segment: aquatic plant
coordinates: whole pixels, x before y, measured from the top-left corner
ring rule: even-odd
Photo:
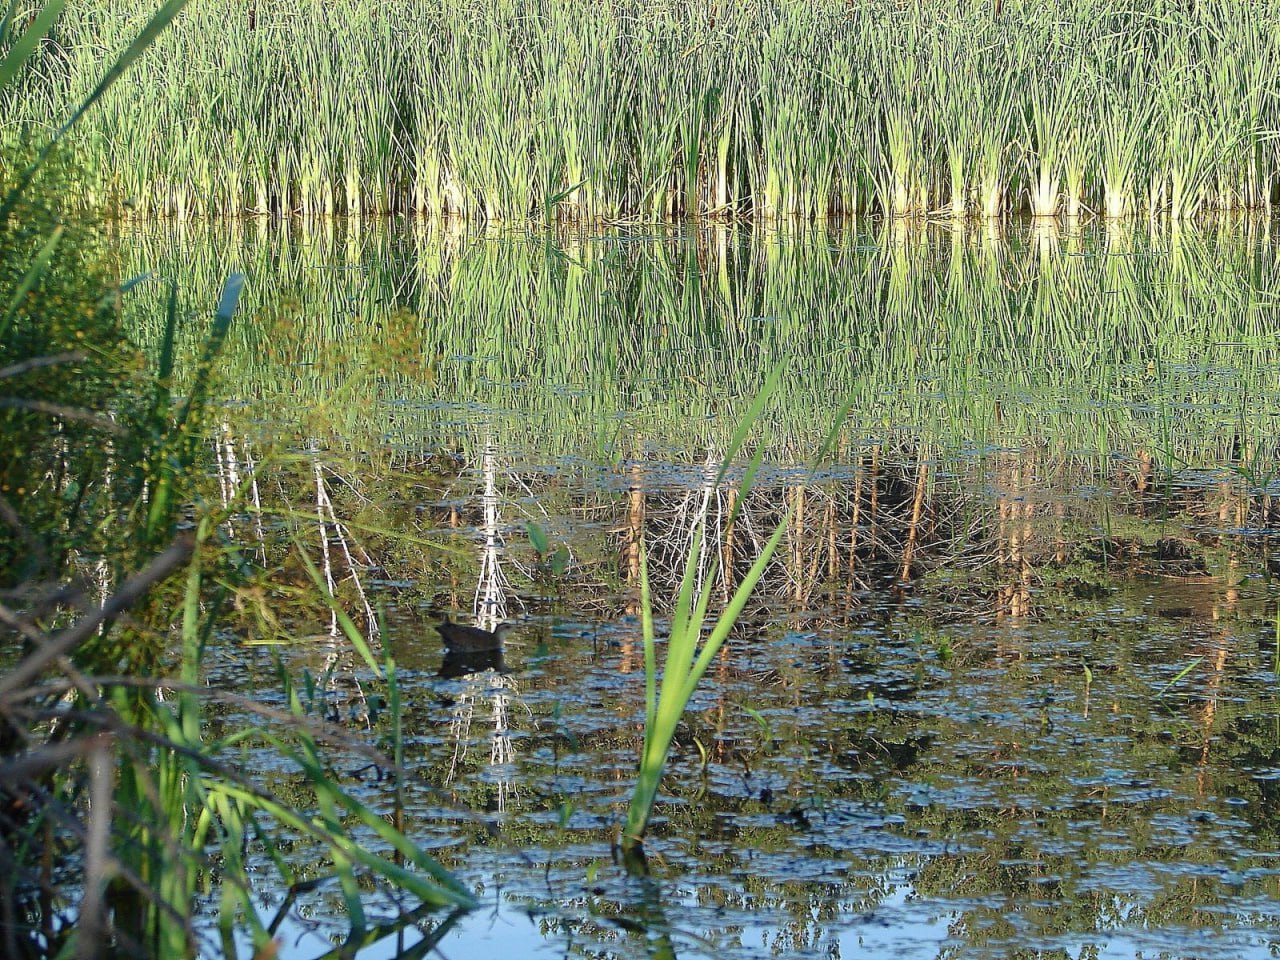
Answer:
[[[126,364],[119,300],[147,280],[111,281],[82,224],[61,220],[37,194],[66,182],[45,179],[57,146],[182,7],[184,0],[169,0],[140,27],[71,116],[44,144],[8,154],[19,162],[2,170],[3,213],[0,217],[0,277],[14,288],[3,295],[0,407],[25,449],[0,461],[0,583],[5,589],[0,619],[17,655],[0,678],[0,911],[6,916],[0,950],[6,957],[97,956],[109,949],[135,956],[178,957],[197,953],[199,897],[217,872],[222,909],[218,926],[223,954],[235,957],[237,930],[247,928],[257,950],[266,951],[283,913],[268,926],[252,891],[245,844],[253,837],[291,885],[296,879],[276,849],[286,834],[316,841],[341,886],[353,939],[369,936],[357,868],[417,897],[424,909],[472,906],[472,897],[423,850],[345,790],[321,759],[318,730],[282,672],[287,707],[274,710],[224,692],[215,696],[258,721],[215,737],[205,707],[210,694],[201,686],[204,648],[244,576],[237,549],[220,543],[219,527],[244,493],[218,511],[200,496],[209,387],[245,282],[239,273],[225,279],[210,332],[204,337],[180,403],[174,390],[180,312],[176,287],[169,285],[155,373],[146,376]],[[63,6],[51,0],[15,39],[15,2],[0,20],[0,82],[17,84]],[[314,814],[265,788],[241,754],[252,742],[298,770],[311,792]],[[369,840],[350,840],[349,823],[360,822]],[[375,673],[382,666],[356,641]],[[51,494],[27,496],[37,483]],[[348,742],[380,763],[377,753]]]
[[[275,212],[314,215],[407,212],[505,221],[538,218],[582,221],[752,215],[767,220],[865,213],[996,217],[1013,212],[1191,217],[1204,210],[1268,208],[1277,197],[1280,98],[1272,81],[1280,61],[1280,8],[1261,0],[1136,5],[1115,0],[1055,4],[1050,18],[1042,0],[1006,0],[1001,4],[773,0],[756,6],[722,5],[713,12],[676,0],[610,0],[584,8],[570,1],[486,0],[467,4],[358,0],[331,2],[194,0],[123,84],[116,84],[77,136],[104,176],[93,195],[115,193],[142,215],[183,217]],[[92,87],[105,46],[142,22],[136,3],[96,0],[67,6],[57,41],[36,51],[37,68],[4,91],[4,110],[16,126],[43,128],[66,114]]]
[[[942,448],[1020,443],[1034,435],[1058,450],[1092,446],[1101,428],[1117,452],[1163,444],[1163,427],[1143,398],[1190,391],[1206,405],[1184,415],[1174,442],[1179,456],[1192,463],[1214,456],[1236,427],[1211,411],[1242,406],[1253,431],[1270,431],[1271,370],[1280,354],[1265,330],[1268,307],[1280,291],[1280,269],[1259,223],[1238,243],[1223,244],[1210,228],[1126,224],[1074,234],[1051,223],[994,236],[981,227],[889,221],[861,231],[826,229],[795,237],[730,225],[640,238],[627,229],[593,243],[567,233],[548,244],[480,242],[473,234],[444,235],[424,225],[407,232],[355,220],[322,222],[302,233],[274,230],[264,221],[191,225],[125,232],[123,244],[132,273],[151,267],[180,279],[182,310],[216,297],[226,270],[234,264],[253,277],[243,318],[231,332],[223,357],[228,395],[282,417],[301,432],[331,429],[374,446],[383,430],[364,413],[392,405],[396,437],[419,450],[455,443],[459,423],[432,407],[442,401],[484,408],[498,444],[519,447],[532,435],[558,454],[609,447],[621,412],[648,436],[691,458],[733,433],[721,417],[723,395],[751,396],[784,352],[791,362],[771,416],[773,459],[781,449],[812,450],[825,428],[811,416],[835,395],[857,398],[851,431],[862,437],[886,437],[900,430]],[[164,330],[165,300],[152,288],[135,291],[125,305],[131,333],[141,343],[158,343]],[[1171,376],[1155,382],[1144,371],[1153,354],[1166,359]],[[199,347],[185,329],[182,349],[192,355]],[[486,427],[468,418],[467,432]]]
[[[707,516],[705,510],[696,517],[672,614],[659,680],[658,650],[649,580],[647,550],[640,542],[640,592],[645,671],[645,726],[639,770],[622,833],[622,850],[636,858],[653,811],[666,762],[680,722],[702,676],[713,663],[782,540],[799,499],[794,498],[705,635],[716,578],[704,576],[703,563]],[[710,487],[714,489],[723,482],[733,461],[778,386],[785,366],[780,363],[772,371],[740,420]],[[745,468],[726,526],[732,527],[753,485],[765,448],[760,444]],[[837,417],[815,461],[825,454],[837,431],[843,427],[845,408]],[[723,552],[713,550],[716,564],[726,563]]]

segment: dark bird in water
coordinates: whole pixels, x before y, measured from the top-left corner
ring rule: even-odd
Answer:
[[[474,653],[502,650],[504,636],[513,625],[509,623],[500,623],[494,631],[452,623],[446,613],[442,622],[435,627],[443,639],[446,651],[453,653]]]

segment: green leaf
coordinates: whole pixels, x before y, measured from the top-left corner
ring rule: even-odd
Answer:
[[[126,294],[142,283],[152,278],[152,272],[148,272],[140,274],[125,281],[120,285],[118,293],[122,294]]]
[[[535,552],[541,556],[547,553],[549,546],[549,540],[546,533],[540,525],[533,521],[527,521],[527,533],[529,541]]]
[[[295,541],[301,559],[308,575],[321,593],[343,632],[355,650],[377,678],[382,678],[381,666],[365,638],[346,612],[339,606],[337,601],[329,592],[324,576],[311,559],[302,543]]]
[[[66,0],[48,0],[26,31],[18,38],[0,62],[0,89],[8,85],[35,50],[39,43],[49,32],[57,18],[62,12]],[[0,33],[0,43],[9,31],[12,22],[13,4],[6,13]]]
[[[556,550],[552,556],[550,562],[550,569],[553,575],[559,577],[563,576],[568,567],[570,559],[570,554],[568,548],[562,543]]]
[[[52,231],[49,238],[39,252],[24,276],[10,301],[5,313],[0,319],[0,340],[5,336],[22,302],[43,275],[64,232],[64,228],[60,226]]]
[[[590,178],[583,178],[571,186],[548,197],[545,208],[549,211],[556,205],[571,195],[577,190],[588,182]]]
[[[161,31],[173,20],[186,4],[187,0],[167,0],[156,12],[115,62],[102,77],[91,93],[77,108],[73,114],[53,136],[56,143],[83,115],[145,51],[154,41]]]
[[[9,217],[19,197],[28,187],[41,167],[66,133],[82,118],[85,113],[147,48],[185,5],[188,0],[167,0],[102,77],[92,92],[76,109],[72,115],[52,136],[0,204],[0,222]],[[32,50],[40,37],[45,36],[66,0],[49,0],[34,23],[0,63],[0,79],[7,75],[10,80],[30,54],[30,49],[24,54],[19,50],[30,36]],[[0,89],[7,85],[8,78],[0,83]]]
[[[10,0],[5,13],[2,19],[0,19],[0,46],[7,43],[17,5],[18,0]]]
[[[1161,696],[1176,684],[1184,678],[1197,666],[1204,660],[1203,654],[1193,660],[1173,678],[1167,683],[1157,692],[1156,696]]]

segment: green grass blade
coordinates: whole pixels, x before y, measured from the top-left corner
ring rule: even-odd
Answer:
[[[0,222],[10,217],[19,197],[30,185],[36,174],[66,134],[138,58],[185,5],[188,0],[168,0],[165,4],[158,10],[112,66],[100,79],[92,92],[75,110],[38,153],[0,205]],[[65,0],[50,0],[38,19],[55,9],[60,13]],[[16,54],[11,50],[4,62],[5,67]],[[24,39],[37,28],[34,24],[24,35]],[[15,61],[20,68],[22,62]],[[1,89],[8,84],[0,84]]]
[[[730,514],[728,523],[733,523],[742,509],[763,459],[764,453],[764,445],[760,444],[757,448],[750,461],[739,489],[739,495]],[[693,613],[692,620],[698,627],[697,634],[701,635],[701,626],[705,620],[711,597],[713,591],[709,587],[702,592],[697,607]],[[723,557],[717,552],[719,563],[723,565]]]
[[[698,633],[697,625],[691,619],[705,526],[705,517],[698,521],[689,549],[672,619],[665,664],[686,662],[685,658],[691,655]],[[664,668],[664,687],[666,680],[667,668]]]
[[[154,486],[147,512],[145,535],[150,542],[168,535],[173,509],[173,487],[179,475],[193,465],[201,438],[194,419],[203,410],[215,360],[224,342],[244,285],[244,274],[235,273],[226,279],[210,334],[206,339],[187,399],[172,426],[165,428],[164,420],[170,394],[177,321],[176,288],[171,286],[167,310],[166,328],[160,358],[160,368],[149,416],[149,426],[155,436],[167,437],[152,453],[149,477]]]
[[[154,41],[161,31],[173,20],[186,4],[188,0],[167,0],[155,13],[101,78],[90,94],[77,108],[68,120],[58,129],[53,138],[55,143],[64,136],[119,78],[145,51]]]
[[[62,12],[66,0],[47,0],[46,4],[36,16],[29,27],[13,44],[0,62],[0,88],[7,86],[13,79],[49,31]],[[4,43],[11,28],[15,4],[11,4],[0,26],[0,44]]]
[[[1188,675],[1198,665],[1205,659],[1202,655],[1194,659],[1184,668],[1162,687],[1156,694],[1157,697],[1161,696]]]
[[[174,478],[171,460],[172,443],[181,438],[169,432],[167,422],[171,398],[174,347],[177,323],[177,285],[170,280],[166,308],[166,317],[159,359],[159,368],[153,382],[152,397],[144,425],[145,433],[154,438],[168,438],[152,446],[145,479],[153,488],[147,513],[146,536],[149,542],[153,542],[165,532],[172,496]]]
[[[177,421],[177,428],[180,433],[184,432],[194,411],[202,409],[212,373],[214,362],[224,343],[245,283],[245,275],[233,272],[226,280],[215,312],[214,323],[206,340],[194,374],[192,385],[187,401]]]
[[[60,226],[52,231],[48,240],[40,250],[15,291],[3,316],[0,320],[0,341],[5,337],[17,313],[19,307],[44,274],[56,248],[64,233],[64,228]]]
[[[719,618],[690,673],[688,679],[690,695],[700,678],[704,674],[735,624],[752,592],[765,571],[785,533],[798,501],[794,500],[778,524],[763,550],[741,582]]]
[[[854,399],[848,399],[839,409],[830,427],[821,444],[807,465],[806,473],[811,477],[815,474],[820,464],[829,456],[855,405]]]
[[[300,542],[295,541],[295,546],[307,572],[335,616],[346,637],[361,657],[377,677],[382,678],[383,674],[380,666],[365,638],[346,612],[342,609],[329,591],[324,577]]]
[[[786,532],[793,505],[776,528],[765,549],[735,593],[700,652],[697,647],[712,591],[708,585],[694,603],[693,597],[706,525],[705,515],[699,517],[689,548],[667,648],[660,691],[655,705],[656,663],[652,641],[652,606],[643,551],[641,595],[646,637],[646,726],[638,774],[623,831],[622,848],[628,851],[638,848],[650,818],[676,729],[700,678],[716,655]],[[781,379],[783,364],[775,366],[749,407],[730,444],[715,481],[717,487]],[[744,498],[763,458],[763,446],[752,457],[743,486]]]
[[[740,422],[728,445],[715,481],[717,485],[722,482],[735,457],[762,413],[765,406],[778,388],[787,361],[783,360],[776,364],[767,376],[765,382],[757,393]]]
[[[647,561],[647,552],[642,537],[639,552],[641,587],[641,610],[645,668],[646,708],[645,730],[652,728],[656,710],[656,641],[653,622],[651,597]],[[1277,626],[1277,636],[1280,643],[1280,615],[1278,615]]]
[[[156,386],[158,396],[156,410],[162,411],[167,409],[169,393],[171,389],[177,324],[177,284],[171,281],[168,283],[169,291],[166,304],[165,324],[159,356]]]
[[[6,44],[8,39],[17,5],[17,0],[10,0],[3,18],[0,18],[0,45]]]

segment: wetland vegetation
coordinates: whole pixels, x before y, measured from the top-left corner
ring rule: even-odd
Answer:
[[[1176,956],[1265,955],[1273,886],[1269,810],[1275,751],[1275,357],[1266,319],[1274,312],[1277,260],[1269,231],[1091,229],[1070,233],[1014,224],[998,242],[982,227],[763,232],[730,227],[530,238],[524,232],[446,233],[339,224],[317,231],[217,225],[129,231],[121,247],[198,289],[238,264],[258,300],[225,346],[221,487],[245,483],[228,465],[253,461],[271,537],[243,510],[229,540],[262,545],[251,639],[330,679],[316,710],[357,723],[373,680],[332,630],[329,604],[297,590],[301,551],[322,565],[325,524],[361,545],[333,553],[333,591],[394,656],[412,704],[403,720],[413,784],[406,802],[444,845],[441,862],[479,891],[507,929],[462,919],[443,935],[456,948],[748,956],[847,953],[863,942],[916,955],[1133,955],[1153,946]],[[679,723],[646,846],[657,874],[638,887],[612,855],[646,726],[643,580],[647,571],[656,635],[665,636],[691,553],[719,611],[777,530],[777,549]],[[441,610],[517,620],[502,656],[454,671],[433,634]],[[755,428],[766,457],[747,495],[737,468],[716,485],[717,457],[777,356],[790,362]],[[225,652],[218,674],[263,676],[272,660],[261,645]],[[161,327],[162,299],[136,296],[125,315],[139,341]],[[829,457],[807,482],[805,466],[846,396],[853,399]],[[318,906],[305,914],[313,936],[328,930]]]
[[[1268,0],[971,0],[694,3],[672,0],[418,2],[414,0],[194,0],[79,127],[78,138],[99,197],[115,196],[141,216],[238,216],[248,212],[447,214],[486,221],[663,219],[711,216],[768,219],[873,213],[997,218],[1007,214],[1193,217],[1203,212],[1271,208],[1280,171],[1279,12]],[[31,69],[3,95],[10,126],[54,127],[97,83],[101,64],[138,31],[149,10],[126,0],[71,3]]]
[[[6,956],[423,956],[1261,958],[1279,951],[1280,572],[1280,243],[1271,213],[1280,173],[1279,20],[1271,3],[1163,0],[696,4],[173,0],[147,10],[113,0],[0,4],[0,659],[0,952]]]

